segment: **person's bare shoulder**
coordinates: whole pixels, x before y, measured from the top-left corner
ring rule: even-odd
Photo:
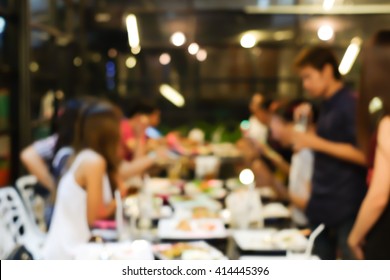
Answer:
[[[83,167],[83,169],[89,173],[89,171],[92,172],[94,172],[94,170],[105,170],[106,168],[106,162],[103,156],[91,150],[89,150],[86,154],[84,158],[82,163]]]

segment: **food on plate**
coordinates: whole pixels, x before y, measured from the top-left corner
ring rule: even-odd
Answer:
[[[208,222],[203,222],[205,223],[201,223],[199,226],[200,229],[206,231],[214,231],[216,229],[216,225],[214,223]]]
[[[186,231],[191,231],[192,229],[192,228],[189,221],[187,220],[183,220],[179,221],[179,222],[176,227],[177,230]]]
[[[192,218],[196,219],[205,218],[217,218],[218,216],[217,214],[206,207],[200,206],[198,207],[194,207],[192,210]]]
[[[211,179],[213,180],[195,180],[186,184],[185,187],[185,192],[188,194],[200,194],[202,193],[211,196],[211,197],[220,198],[224,197],[226,195],[226,191],[223,187],[223,181],[219,180]]]
[[[182,242],[180,242],[175,244],[174,244],[169,248],[165,250],[160,251],[161,254],[165,257],[169,259],[173,259],[181,257],[182,253],[188,250],[201,250],[205,251],[205,249],[204,248],[200,248],[190,244]]]

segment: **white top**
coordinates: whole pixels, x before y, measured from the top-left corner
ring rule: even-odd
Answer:
[[[87,192],[75,181],[75,172],[81,163],[87,158],[96,153],[91,150],[82,150],[76,157],[72,165],[62,178],[59,183],[54,212],[51,224],[43,252],[44,259],[55,259],[59,260],[66,259],[74,259],[78,247],[88,242],[91,237],[91,232],[88,224],[87,215]],[[103,178],[103,199],[104,203],[109,203],[113,198],[107,174]]]
[[[290,172],[289,177],[289,191],[299,197],[309,197],[308,189],[307,184],[311,182],[312,176],[313,175],[314,155],[312,151],[308,149],[303,149],[292,156]],[[294,222],[298,225],[303,226],[307,225],[308,221],[303,211],[296,207],[292,206],[292,218]]]
[[[262,143],[266,143],[267,141],[268,131],[267,126],[259,121],[255,116],[251,116],[249,120],[249,125],[250,125],[247,133],[248,137],[249,137],[257,141]]]

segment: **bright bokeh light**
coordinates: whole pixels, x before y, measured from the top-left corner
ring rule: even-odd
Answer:
[[[171,57],[168,53],[164,53],[160,55],[159,60],[160,64],[164,65],[168,65],[171,61]]]
[[[131,52],[135,55],[139,54],[141,50],[141,47],[140,46],[136,46],[136,47],[131,48]]]
[[[334,32],[333,28],[329,25],[322,25],[318,30],[317,34],[319,39],[323,41],[327,41],[333,38],[334,34]]]
[[[323,0],[323,9],[328,11],[332,9],[335,3],[335,0]]]
[[[253,172],[249,169],[245,169],[243,170],[242,170],[239,176],[239,179],[242,184],[248,185],[253,183],[254,181],[254,176]]]
[[[183,96],[178,91],[167,84],[162,84],[160,87],[160,93],[168,100],[173,104],[178,107],[183,107],[185,104],[185,100]]]
[[[252,34],[246,34],[241,37],[240,43],[243,48],[251,48],[255,46],[256,44],[256,39],[254,35]]]
[[[356,37],[352,39],[350,44],[347,49],[340,63],[339,68],[338,67],[339,71],[342,75],[345,75],[350,72],[351,69],[360,51],[361,47],[362,41],[363,40],[358,37]]]
[[[184,33],[180,32],[176,32],[171,36],[171,40],[172,44],[178,47],[183,45],[186,41],[186,37],[185,37]]]
[[[132,56],[129,56],[126,60],[126,62],[125,63],[127,68],[131,69],[135,67],[137,62],[136,58]]]
[[[199,50],[199,45],[196,43],[191,43],[188,48],[188,52],[192,55],[198,54],[197,53]]]
[[[0,17],[0,34],[4,32],[6,24],[6,22],[4,18],[2,17]]]
[[[129,14],[126,18],[126,27],[127,27],[129,46],[132,48],[136,48],[134,47],[140,46],[140,42],[138,28],[137,19],[135,15],[133,14]]]
[[[375,97],[370,101],[369,106],[369,111],[372,115],[373,114],[383,109],[383,104],[382,100],[378,97]]]
[[[199,59],[197,60],[201,62],[206,60],[207,58],[207,54],[206,50],[202,49],[200,49],[196,55],[196,58]]]

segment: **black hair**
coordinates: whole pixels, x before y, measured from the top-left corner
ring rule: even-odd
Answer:
[[[294,64],[297,69],[300,69],[306,66],[310,66],[314,68],[319,71],[322,71],[326,64],[332,65],[333,75],[336,80],[341,80],[341,75],[338,69],[339,62],[336,56],[332,50],[327,46],[316,46],[309,48],[305,49],[300,52],[295,61]]]
[[[136,115],[139,114],[144,114],[149,115],[153,113],[154,111],[159,110],[159,108],[154,100],[150,99],[141,98],[125,97],[121,97],[119,98],[118,98],[114,101],[121,109],[123,113],[126,118],[131,118]]]

